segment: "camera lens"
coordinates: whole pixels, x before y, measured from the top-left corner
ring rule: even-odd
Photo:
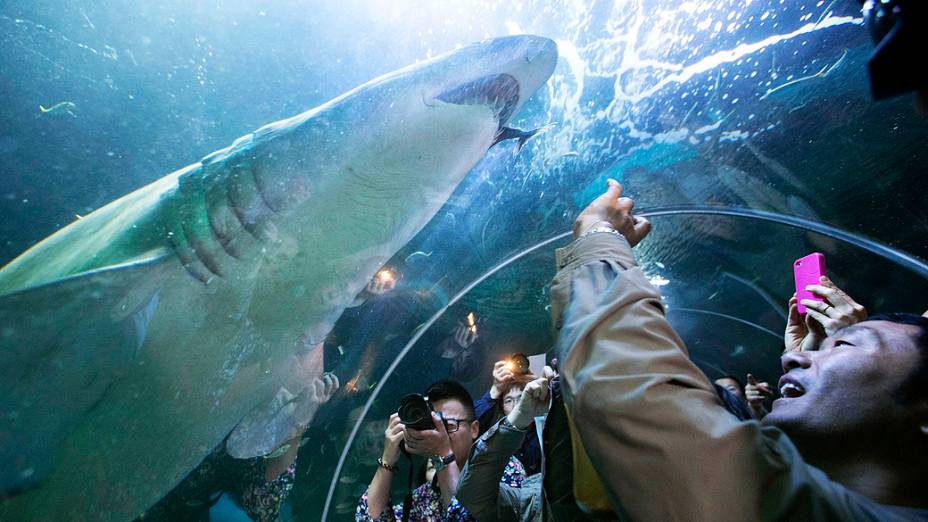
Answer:
[[[425,430],[434,429],[434,424],[431,417],[432,407],[424,396],[417,394],[410,394],[402,397],[398,413],[401,423],[408,428],[418,430]]]

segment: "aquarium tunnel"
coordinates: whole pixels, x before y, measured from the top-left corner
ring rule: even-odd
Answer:
[[[556,342],[549,299],[556,249],[570,244],[574,218],[615,179],[654,229],[636,249],[639,265],[661,294],[667,319],[685,342],[692,360],[711,379],[731,375],[777,382],[795,260],[812,252],[823,253],[831,279],[871,312],[924,312],[928,293],[928,120],[914,108],[911,94],[874,102],[866,68],[874,46],[855,0],[518,0],[404,1],[342,0],[96,2],[11,0],[0,4],[0,239],[0,438],[1,520],[180,520],[194,512],[199,520],[351,520],[378,466],[388,420],[403,398],[440,379],[455,379],[477,399],[491,387],[494,363],[517,354],[554,356]],[[291,463],[265,511],[243,508],[241,479],[260,475],[282,456]],[[394,504],[406,494],[406,463],[391,486]]]

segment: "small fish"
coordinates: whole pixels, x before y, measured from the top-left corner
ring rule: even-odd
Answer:
[[[529,131],[507,127],[502,127],[499,131],[491,147],[505,140],[514,139],[518,139],[517,152],[521,151],[527,141],[536,135],[545,131],[549,128],[553,126],[553,124],[547,124]]]
[[[89,27],[94,30],[96,29],[94,25],[84,12],[81,9],[79,12],[86,22]]]
[[[125,49],[125,52],[135,66],[139,65],[136,59],[130,49]],[[129,99],[132,99],[131,95]]]
[[[73,110],[76,109],[76,105],[72,102],[68,101],[63,101],[51,106],[47,108],[42,105],[39,105],[40,114],[41,113],[45,114],[48,113],[65,112],[69,114],[73,117],[77,117]]]
[[[285,454],[290,448],[291,444],[284,444],[274,451],[264,456],[265,459],[272,459],[277,458]]]
[[[409,262],[410,259],[415,257],[418,256],[429,257],[431,256],[433,252],[429,251],[428,253],[421,251],[417,251],[410,254],[405,258],[404,262]]]

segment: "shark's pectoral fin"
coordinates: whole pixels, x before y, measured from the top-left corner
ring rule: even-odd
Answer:
[[[268,455],[287,440],[299,434],[302,427],[298,425],[296,417],[304,409],[307,396],[305,392],[296,395],[283,386],[269,403],[256,407],[243,418],[231,433],[226,442],[226,452],[233,457],[242,459]]]
[[[148,324],[159,305],[160,291],[154,283],[164,263],[160,258],[145,262],[98,270],[0,297],[0,497],[19,493],[37,486],[54,467],[55,456],[62,442],[85,413],[92,410],[105,396],[112,385],[135,361],[148,333]]]
[[[318,391],[313,392],[316,385],[321,386],[323,346],[321,342],[313,347],[300,345],[288,362],[288,374],[272,400],[268,403],[259,405],[246,415],[233,430],[226,441],[226,452],[234,458],[251,458],[269,455],[288,441],[301,435],[312,420],[321,405],[327,398],[319,395]]]
[[[511,139],[517,139],[518,141],[516,152],[520,152],[528,140],[535,136],[544,132],[555,124],[549,123],[538,128],[527,131],[519,129],[507,127],[502,127],[497,134],[491,147],[503,141]]]
[[[297,396],[283,386],[269,403],[257,407],[244,417],[231,433],[226,441],[226,452],[234,458],[244,459],[270,455],[288,441],[301,435],[314,417],[321,403],[314,395],[309,387],[304,387]]]

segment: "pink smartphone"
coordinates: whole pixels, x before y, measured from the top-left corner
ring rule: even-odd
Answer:
[[[823,254],[816,252],[796,260],[793,267],[798,306],[798,312],[801,314],[806,314],[806,307],[801,304],[801,300],[806,299],[818,301],[825,301],[806,289],[806,286],[820,284],[820,277],[826,274],[825,258]]]

